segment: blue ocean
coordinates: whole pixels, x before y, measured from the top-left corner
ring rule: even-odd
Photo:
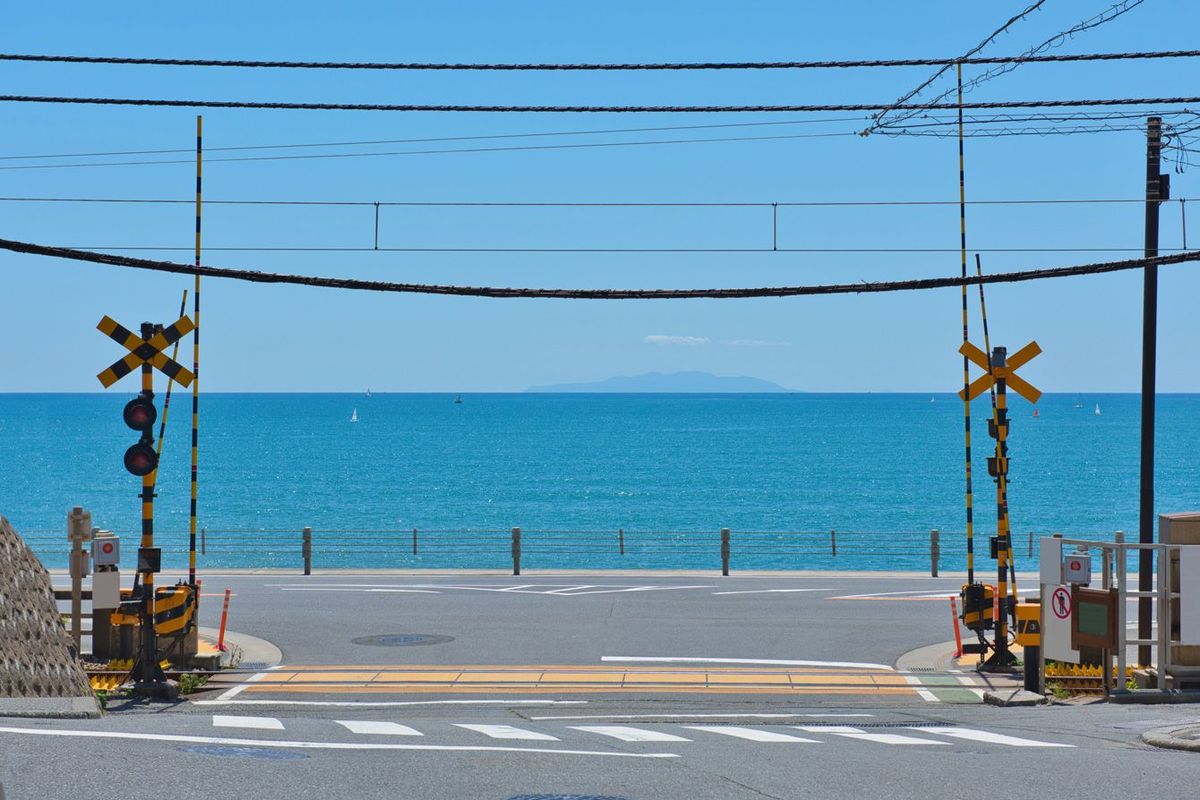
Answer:
[[[719,568],[721,528],[729,528],[733,569],[928,569],[930,530],[939,530],[941,569],[962,569],[965,563],[963,407],[953,394],[789,394],[729,395],[465,394],[363,394],[209,394],[201,397],[199,520],[206,544],[200,567],[299,567],[301,529],[311,526],[315,567],[511,567],[512,527],[522,528],[522,565],[527,568]],[[140,520],[140,481],[122,468],[122,453],[136,438],[120,421],[127,394],[0,395],[0,508],[50,567],[66,565],[65,513],[76,504],[91,510],[95,525],[125,534],[131,560]],[[1029,566],[1028,538],[1057,533],[1110,538],[1117,529],[1137,536],[1140,397],[1136,395],[1045,395],[1036,409],[1019,399],[1012,405],[1010,506],[1018,564]],[[1200,510],[1200,395],[1162,395],[1158,401],[1156,503],[1158,512]],[[167,566],[186,564],[189,494],[190,395],[184,393],[170,410],[158,483],[157,536]],[[988,402],[974,404],[976,551],[985,554],[995,525],[995,488],[986,471]]]

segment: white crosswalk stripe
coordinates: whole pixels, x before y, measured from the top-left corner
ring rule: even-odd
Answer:
[[[466,724],[460,724],[456,723],[455,726],[484,734],[495,739],[549,741],[559,741],[558,737],[506,725]]]
[[[705,731],[757,742],[780,743],[784,742],[799,743],[819,743],[817,740],[781,733],[737,726],[713,725],[685,725],[684,727],[692,730]]]
[[[355,734],[378,735],[423,736],[421,732],[413,728],[393,722],[365,720],[339,720],[335,722]]]
[[[885,744],[900,745],[948,745],[948,742],[913,737],[890,733],[871,733],[858,728],[843,726],[792,726],[802,730],[810,732],[826,733],[843,737]]]
[[[239,728],[266,730],[284,730],[284,725],[280,720],[270,717],[221,715],[213,715],[212,722],[214,727]]]
[[[568,726],[576,730],[606,736],[629,742],[687,742],[692,740],[686,738],[662,732],[626,726]]]
[[[918,730],[941,735],[967,740],[1018,747],[1062,747],[1069,748],[1075,745],[1060,743],[1053,743],[1004,735],[976,729],[953,727],[923,727]]]

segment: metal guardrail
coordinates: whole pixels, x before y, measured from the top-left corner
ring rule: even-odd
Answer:
[[[580,556],[581,566],[644,567],[694,568],[705,563],[727,575],[734,569],[768,569],[860,568],[864,558],[871,558],[878,568],[917,569],[927,566],[931,576],[937,577],[945,560],[944,541],[962,542],[965,534],[930,531],[880,532],[834,530],[820,531],[773,531],[720,528],[705,530],[426,528],[203,528],[199,537],[200,554],[206,567],[302,567],[307,575],[315,567],[355,567],[365,563],[382,567],[461,566],[494,568],[510,566],[516,575],[522,567],[561,566],[573,556]],[[36,551],[47,553],[60,551],[65,540],[61,531],[31,530],[21,533]],[[166,557],[186,553],[187,531],[160,529],[155,533]],[[1013,544],[1032,559],[1039,534],[1029,533]],[[117,532],[132,537],[133,531]]]

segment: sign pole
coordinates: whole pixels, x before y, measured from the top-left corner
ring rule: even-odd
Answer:
[[[148,570],[142,571],[143,564],[139,564],[142,581],[143,600],[141,626],[141,660],[137,683],[143,692],[152,692],[154,686],[162,680],[162,674],[157,661],[157,646],[154,625],[154,572]],[[148,551],[154,548],[153,515],[153,505],[156,470],[149,470],[142,478],[141,548]],[[148,360],[141,363],[141,386],[144,397],[152,402],[153,367]],[[152,323],[141,323],[141,338],[148,341],[155,335],[156,329]]]
[[[189,584],[194,587],[196,583],[196,546],[198,478],[198,375],[200,308],[200,277],[198,269],[201,263],[202,157],[202,117],[198,115],[196,119],[196,189],[195,212],[195,241],[194,264],[198,268],[194,278],[193,299],[193,357],[191,461],[191,485],[189,527]]]

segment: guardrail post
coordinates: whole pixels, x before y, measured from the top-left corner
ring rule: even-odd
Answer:
[[[521,529],[518,527],[512,527],[512,549],[513,575],[520,575],[521,565],[520,567],[521,555]]]
[[[1027,557],[1032,559],[1033,555],[1034,539],[1034,535],[1032,531],[1030,531],[1028,537],[1028,546]]]
[[[730,530],[727,528],[722,528],[720,532],[721,544],[722,576],[729,576],[730,548]]]
[[[831,529],[830,534],[831,554],[832,558],[837,556],[837,552],[836,531]]]
[[[303,528],[302,537],[302,552],[304,564],[304,575],[311,575],[312,557],[312,528],[307,526]]]
[[[417,556],[418,552],[418,529],[414,527],[412,533],[412,554]]]
[[[939,531],[935,529],[930,531],[930,547],[931,569],[931,577],[938,577],[938,572],[940,553]]]
[[[624,537],[624,533],[623,529],[619,529],[618,533],[619,547],[619,554],[623,556],[625,553]]]
[[[201,527],[201,531],[200,544],[200,549],[201,555],[206,555],[206,528]]]

